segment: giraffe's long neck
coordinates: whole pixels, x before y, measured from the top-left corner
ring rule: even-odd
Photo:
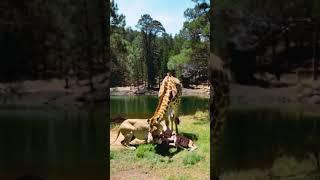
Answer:
[[[165,86],[165,93],[162,93],[164,94],[160,96],[159,102],[155,112],[153,116],[153,118],[158,118],[162,119],[168,108],[170,101],[170,92]]]
[[[149,119],[151,119],[151,124],[153,124],[153,125],[161,122],[164,120],[164,116],[171,105],[175,106],[177,105],[175,105],[178,100],[178,99],[181,94],[181,86],[180,82],[177,78],[170,76],[172,75],[167,75],[163,80],[160,87],[159,92],[159,101],[156,109],[153,116]]]

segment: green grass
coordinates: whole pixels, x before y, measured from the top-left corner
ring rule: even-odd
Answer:
[[[116,153],[114,152],[110,152],[110,161],[112,159],[116,159]]]
[[[210,124],[208,112],[198,112],[193,115],[185,116],[180,116],[179,133],[189,137],[197,137],[197,140],[193,140],[197,147],[199,148],[192,152],[185,150],[177,151],[177,148],[172,148],[168,151],[171,156],[164,156],[157,154],[155,146],[156,145],[148,144],[138,146],[135,151],[127,149],[121,150],[115,150],[110,152],[110,159],[111,175],[118,175],[125,171],[135,169],[147,172],[153,176],[164,179],[173,180],[196,179],[209,179],[210,159]]]
[[[183,164],[186,166],[194,165],[200,161],[200,159],[201,161],[203,157],[202,156],[197,154],[196,152],[193,152],[189,154],[183,158]]]
[[[136,152],[136,156],[137,158],[152,157],[155,153],[155,146],[151,144],[146,144],[148,145],[142,145],[137,148],[135,152]]]
[[[223,173],[221,179],[228,180],[243,180],[252,179],[256,180],[275,179],[319,179],[320,175],[320,171],[317,168],[315,163],[313,159],[309,157],[306,157],[302,159],[298,159],[288,156],[283,156],[276,159],[270,169],[250,169],[236,170],[228,171]]]
[[[188,180],[191,179],[187,177],[189,176],[180,175],[182,176],[175,176],[174,175],[167,177],[166,180]]]

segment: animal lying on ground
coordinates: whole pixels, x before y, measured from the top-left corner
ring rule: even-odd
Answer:
[[[166,144],[170,146],[178,147],[184,149],[188,149],[186,150],[192,151],[196,149],[197,149],[197,147],[191,139],[188,139],[188,138],[181,135],[176,135],[176,133],[172,131],[168,128],[167,127],[167,131],[166,129],[159,137],[161,138],[157,141],[158,144],[162,144],[162,143]]]
[[[153,130],[151,135],[150,130],[150,126],[146,119],[126,119],[126,120],[122,122],[119,128],[116,138],[112,144],[115,143],[121,133],[124,137],[124,140],[121,141],[121,144],[129,148],[134,150],[136,149],[135,147],[130,145],[130,142],[136,138],[145,141],[142,143],[148,143],[157,142],[158,139],[153,137],[157,137],[159,136],[162,129],[160,125],[158,127],[152,126]]]

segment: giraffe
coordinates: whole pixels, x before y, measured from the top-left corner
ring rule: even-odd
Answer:
[[[211,157],[211,163],[213,166],[213,173],[214,179],[219,179],[221,166],[218,163],[222,161],[219,158],[221,153],[220,148],[222,139],[222,135],[225,121],[227,117],[228,109],[230,103],[229,96],[229,86],[230,76],[229,72],[225,69],[223,61],[217,56],[210,52],[209,70],[210,88],[210,127],[211,138],[210,144],[212,156]]]
[[[155,126],[161,124],[163,127],[164,132],[167,128],[169,124],[170,121],[171,123],[171,129],[173,129],[173,122],[175,125],[175,129],[177,134],[178,132],[178,128],[177,124],[179,124],[178,114],[178,106],[180,103],[180,98],[182,94],[182,85],[179,80],[168,73],[164,79],[163,80],[160,87],[158,96],[159,100],[158,105],[153,116],[152,117],[148,119],[150,126]],[[151,132],[156,129],[150,128],[150,129]],[[165,120],[165,124],[164,125],[163,120]],[[167,115],[167,117],[163,116]]]

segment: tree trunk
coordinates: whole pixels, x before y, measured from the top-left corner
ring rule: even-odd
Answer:
[[[279,82],[280,80],[280,74],[279,67],[280,69],[278,59],[276,59],[276,41],[273,33],[272,38],[272,57],[274,64],[274,72],[276,77]]]
[[[104,83],[105,81],[109,79],[110,75],[110,69],[109,65],[110,57],[110,51],[109,47],[110,41],[110,19],[108,14],[110,14],[110,2],[105,3],[105,1],[101,1],[103,9],[102,12],[101,20],[102,30],[101,28],[102,34],[102,62],[104,65],[106,73],[106,75],[100,82],[100,83]]]
[[[316,21],[314,32],[313,35],[313,80],[317,80],[317,76],[318,64],[318,52],[317,54],[318,48],[318,25]]]
[[[58,55],[60,56],[59,61],[59,66],[60,78],[63,78],[64,73],[63,72],[63,56],[62,55]]]
[[[65,89],[68,89],[69,87],[69,80],[68,76],[66,77],[65,78]]]
[[[42,57],[43,70],[43,74],[46,79],[48,77],[46,76],[47,74],[47,62],[45,57]]]
[[[80,72],[81,70],[80,65],[78,65],[75,67],[76,69],[75,73],[76,77],[76,83],[79,87],[80,85],[80,81],[79,83],[80,79]]]
[[[88,9],[87,0],[84,0],[84,5],[85,23],[85,37],[87,45],[86,46],[86,53],[87,57],[86,59],[88,62],[88,68],[89,74],[88,72],[89,78],[89,82],[90,90],[91,92],[95,91],[95,89],[93,83],[93,64],[92,53],[91,40],[89,39],[89,35],[91,35],[89,27],[89,20]]]
[[[90,92],[93,92],[97,89],[94,88],[93,77],[93,66],[92,68],[93,64],[92,60],[89,60],[89,66],[88,64],[89,68],[89,80]]]
[[[285,41],[286,51],[288,52],[290,45],[290,43],[288,35],[288,31],[286,30],[284,37],[285,37]]]
[[[139,83],[140,79],[139,66],[139,62],[135,62],[137,63],[135,65],[137,69],[137,73],[135,79],[136,77],[136,84],[135,82],[138,92],[139,90]]]

